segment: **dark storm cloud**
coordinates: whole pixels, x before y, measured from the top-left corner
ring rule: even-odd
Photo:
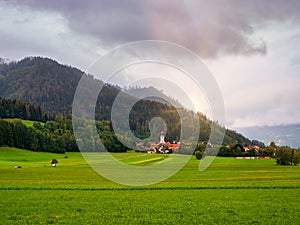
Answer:
[[[169,0],[163,1],[148,1],[132,0],[106,1],[92,0],[88,1],[74,0],[71,1],[25,0],[6,1],[10,4],[14,4],[19,7],[29,7],[36,10],[54,11],[59,13],[68,21],[68,25],[75,33],[89,35],[98,39],[100,43],[112,47],[122,43],[133,41],[148,39],[155,39],[176,42],[192,49],[202,56],[207,57],[215,57],[221,54],[265,54],[267,50],[266,43],[259,37],[255,37],[255,27],[270,21],[279,21],[287,19],[299,21],[300,1],[296,0],[285,1],[279,0],[270,1],[266,0],[242,1],[238,0],[188,1]]]

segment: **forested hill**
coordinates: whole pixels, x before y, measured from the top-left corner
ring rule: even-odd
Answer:
[[[36,105],[40,105],[46,113],[62,113],[66,114],[71,113],[71,107],[76,87],[83,73],[82,71],[72,67],[62,65],[51,59],[38,57],[29,57],[17,62],[12,62],[8,64],[0,64],[0,96],[2,97],[16,99]]]
[[[84,73],[78,69],[60,64],[51,59],[39,57],[28,57],[18,62],[0,63],[0,97],[15,99],[41,107],[42,111],[51,115],[58,114],[71,114],[73,99],[77,85]],[[146,100],[142,100],[133,106],[130,116],[130,124],[131,128],[136,135],[141,138],[146,138],[149,134],[149,121],[156,116],[162,116],[168,127],[168,131],[166,139],[170,141],[177,140],[181,129],[178,114],[175,108],[157,101]],[[107,84],[105,84],[98,101],[96,112],[96,120],[110,120],[111,108],[115,98],[121,92],[118,87]],[[201,128],[199,141],[207,141],[209,137],[212,122],[207,119],[204,114],[198,113]],[[226,132],[224,144],[238,143],[243,144],[249,144],[252,142],[240,134],[230,130],[226,130]],[[131,93],[123,93],[124,100],[123,103],[126,108],[126,101],[132,101],[135,97],[128,95]],[[182,109],[187,117],[192,117],[189,111]],[[90,76],[91,82],[103,82]],[[85,95],[89,96],[92,90],[87,89]],[[188,125],[193,127],[193,124]]]

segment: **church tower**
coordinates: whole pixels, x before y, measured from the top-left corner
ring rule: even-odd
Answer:
[[[165,139],[164,132],[161,132],[160,135],[160,143],[163,144],[165,143],[164,137]]]

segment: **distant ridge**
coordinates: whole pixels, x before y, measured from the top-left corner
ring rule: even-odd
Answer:
[[[265,126],[259,126],[244,128],[239,128],[238,131],[250,138],[254,139],[258,139],[262,141],[267,145],[269,145],[271,141],[274,141],[277,145],[284,146],[290,146],[295,148],[299,148],[300,146],[300,124],[289,124],[291,125],[287,125]]]

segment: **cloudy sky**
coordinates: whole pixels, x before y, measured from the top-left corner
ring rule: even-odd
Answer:
[[[98,0],[83,1],[79,0],[60,1],[56,0],[0,0],[0,57],[18,60],[26,56],[43,56],[50,57],[62,63],[72,65],[84,70],[97,58],[118,45],[134,41],[147,40],[162,40],[176,43],[192,50],[202,58],[214,76],[223,95],[226,111],[226,125],[233,128],[257,125],[267,125],[300,123],[300,23],[300,0],[294,0],[285,1],[279,0],[254,0],[250,1],[234,0],[214,0],[210,1],[194,0],[187,1],[167,0],[163,1],[115,0],[104,1]]]

